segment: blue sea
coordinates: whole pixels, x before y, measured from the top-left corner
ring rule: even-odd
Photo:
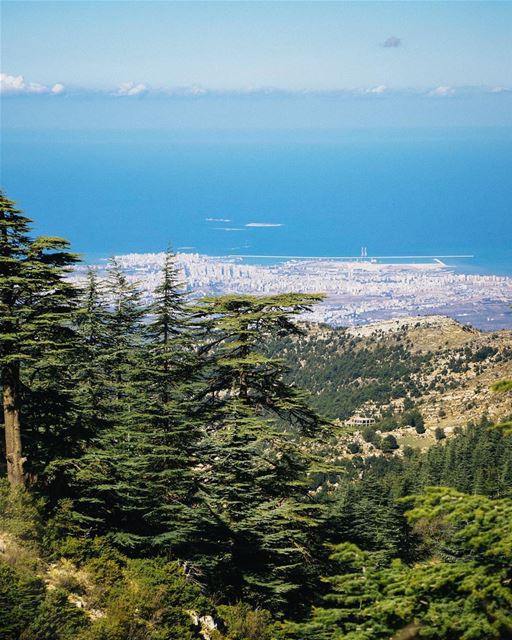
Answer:
[[[512,131],[508,129],[451,130],[269,131],[38,131],[12,130],[6,131],[2,145],[2,187],[35,222],[35,232],[66,237],[89,261],[113,254],[162,251],[170,244],[177,250],[219,255],[238,254],[322,256],[358,256],[363,245],[371,255],[419,255],[474,254],[474,259],[445,261],[467,271],[512,275]]]

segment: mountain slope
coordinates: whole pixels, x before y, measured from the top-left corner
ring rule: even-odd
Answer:
[[[311,403],[330,418],[345,421],[356,413],[377,418],[382,414],[399,413],[414,406],[422,412],[427,427],[452,427],[479,420],[484,414],[494,421],[512,414],[512,394],[494,394],[489,390],[493,382],[512,375],[512,331],[484,333],[442,316],[428,316],[389,321],[348,329],[338,329],[317,325],[304,325],[304,334],[299,337],[289,338],[269,346],[271,352],[279,352],[290,368],[289,380],[311,392]]]

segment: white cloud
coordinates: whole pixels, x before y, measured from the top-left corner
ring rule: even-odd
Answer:
[[[387,91],[387,87],[384,85],[379,85],[372,88],[366,89],[363,93],[370,94],[375,94],[379,95],[383,94]]]
[[[129,96],[135,96],[143,94],[147,92],[148,88],[146,84],[140,83],[127,82],[120,84],[116,91],[114,95],[122,97]]]
[[[39,83],[25,81],[24,76],[20,75],[16,76],[4,73],[0,73],[0,92],[7,94],[44,94],[48,93],[59,94],[63,92],[65,88],[62,84],[59,83],[55,84],[50,88]]]
[[[12,76],[1,72],[0,77],[0,85],[2,92],[13,92],[11,93],[21,92],[24,90],[25,84],[23,76]]]
[[[222,228],[216,228],[214,229],[228,232],[235,232],[246,231],[246,229],[242,228],[231,228],[226,227]]]
[[[246,227],[253,228],[272,228],[285,226],[283,224],[279,223],[269,223],[251,222],[253,223],[248,223],[244,226]]]
[[[443,85],[429,91],[426,95],[429,97],[451,97],[455,95],[455,89],[449,86]]]
[[[222,222],[226,223],[231,222],[231,219],[221,218],[207,217],[209,218],[205,218],[205,221],[210,222]]]
[[[395,36],[391,36],[386,39],[382,44],[383,47],[388,48],[395,48],[400,47],[402,43],[401,39]]]
[[[194,85],[195,86],[188,87],[185,91],[186,94],[194,96],[202,96],[208,93],[209,92],[205,89],[201,87]]]
[[[491,89],[491,93],[505,93],[512,92],[512,88],[508,87],[500,86],[496,86]]]
[[[51,88],[51,93],[55,94],[59,94],[63,93],[65,89],[64,85],[60,83],[55,83]]]

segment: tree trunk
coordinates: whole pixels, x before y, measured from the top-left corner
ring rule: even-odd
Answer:
[[[5,366],[3,374],[3,404],[5,431],[7,470],[8,481],[12,487],[22,486],[25,482],[23,467],[25,460],[22,455],[19,390],[20,386],[19,377],[19,365],[15,364],[10,364]]]

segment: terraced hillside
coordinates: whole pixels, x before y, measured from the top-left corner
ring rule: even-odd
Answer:
[[[321,325],[304,325],[304,334],[278,342],[268,348],[273,352],[279,352],[290,368],[289,379],[310,392],[312,404],[330,418],[345,422],[355,415],[379,418],[393,414],[397,416],[415,406],[423,415],[426,427],[432,429],[439,427],[448,429],[478,420],[485,414],[494,422],[512,414],[512,394],[495,394],[489,388],[495,381],[512,376],[512,331],[484,333],[442,316],[428,316],[389,321],[348,329],[335,329]]]

